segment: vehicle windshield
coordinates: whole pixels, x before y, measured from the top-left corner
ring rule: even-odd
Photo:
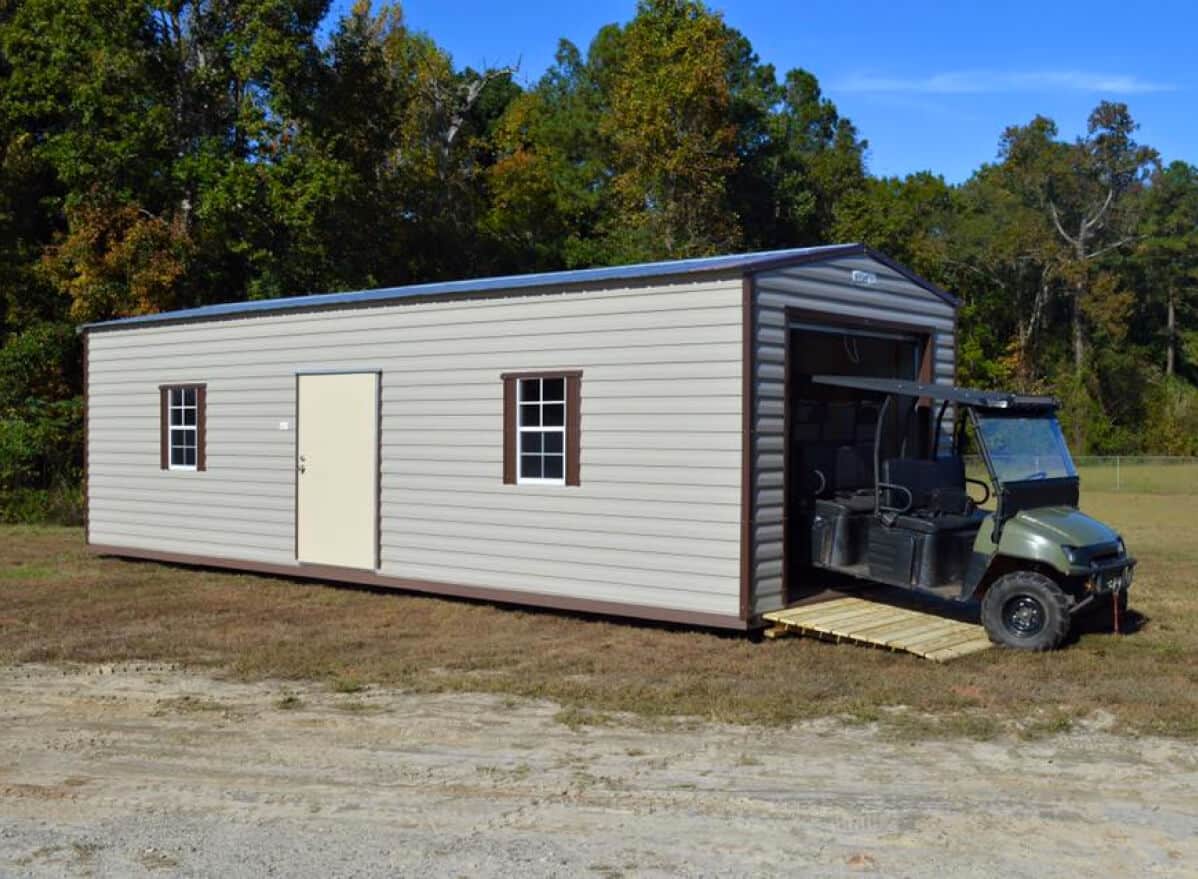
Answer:
[[[977,412],[976,424],[999,482],[1013,482],[1078,476],[1057,419],[1050,415],[1024,416],[983,414]]]

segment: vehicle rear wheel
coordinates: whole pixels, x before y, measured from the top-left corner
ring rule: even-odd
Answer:
[[[1049,577],[1034,571],[1018,571],[1002,576],[994,582],[983,597],[981,618],[983,625],[992,641],[1015,649],[1042,651],[1053,649],[1059,645],[1068,633],[1070,625],[1070,599],[1062,589]]]

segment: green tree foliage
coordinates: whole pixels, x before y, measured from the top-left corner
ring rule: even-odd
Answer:
[[[604,27],[585,53],[563,40],[555,64],[535,87],[511,103],[496,131],[497,158],[489,176],[491,203],[485,227],[509,254],[512,266],[559,267],[702,255],[748,247],[767,248],[826,242],[836,202],[866,185],[864,141],[821,92],[813,74],[791,70],[780,84],[772,66],[760,63],[746,38],[701,4],[679,0],[645,0],[630,24]]]
[[[1137,260],[1142,273],[1143,307],[1150,326],[1160,327],[1159,342],[1153,348],[1163,348],[1164,373],[1171,378],[1181,369],[1192,375],[1198,362],[1193,355],[1198,352],[1198,331],[1195,311],[1198,307],[1198,168],[1180,161],[1171,164],[1157,173],[1144,199],[1144,219]]]
[[[208,303],[495,273],[530,271],[842,241],[865,241],[961,296],[958,369],[962,381],[1059,393],[1075,450],[1198,453],[1198,168],[1180,161],[1160,168],[1154,150],[1135,141],[1136,123],[1124,104],[1100,103],[1084,136],[1070,142],[1043,116],[1004,131],[996,159],[958,186],[930,172],[880,180],[866,173],[867,143],[803,68],[780,73],[757,57],[749,41],[700,0],[640,0],[630,21],[601,28],[584,50],[563,40],[553,66],[526,90],[514,83],[515,68],[463,69],[428,35],[410,28],[398,4],[360,1],[338,21],[328,21],[329,0],[0,0],[0,499],[0,515],[21,516],[75,484],[80,468],[79,322]]]

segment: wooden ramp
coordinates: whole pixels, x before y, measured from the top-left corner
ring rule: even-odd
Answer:
[[[775,628],[765,632],[770,637],[794,633],[841,641],[878,646],[911,653],[938,662],[942,662],[990,648],[992,644],[982,626],[949,618],[915,608],[891,605],[855,597],[845,597],[763,614],[764,619],[775,623]]]

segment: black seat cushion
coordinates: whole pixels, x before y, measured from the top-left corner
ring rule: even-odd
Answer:
[[[894,522],[895,527],[925,533],[935,533],[979,528],[986,514],[980,510],[967,515],[947,514],[927,516],[899,515]]]
[[[829,514],[834,511],[838,511],[848,514],[872,513],[875,508],[875,499],[873,493],[839,493],[831,497],[818,499],[817,505],[827,505]]]
[[[954,486],[935,488],[929,493],[928,502],[928,508],[935,513],[966,515],[971,513],[975,508],[975,503],[965,489]]]

